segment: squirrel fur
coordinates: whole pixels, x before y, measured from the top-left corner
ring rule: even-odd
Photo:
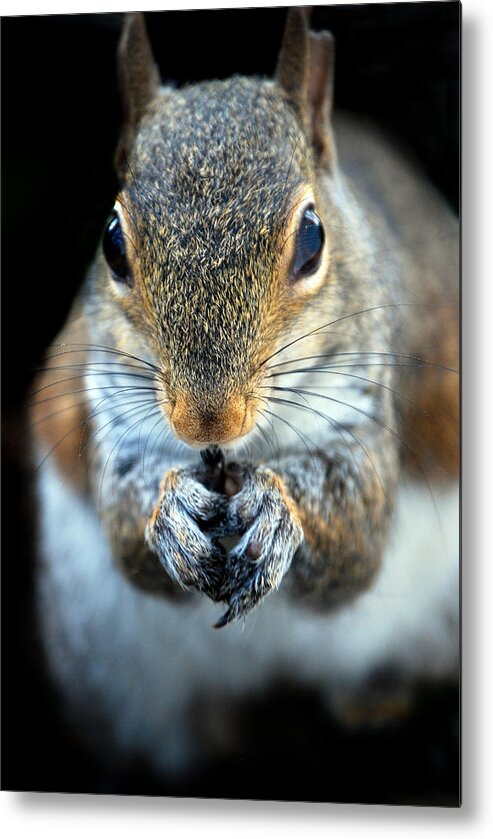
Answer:
[[[237,695],[259,690],[282,669],[321,686],[334,704],[338,686],[361,684],[375,665],[408,660],[402,649],[415,645],[407,671],[431,675],[456,673],[457,636],[443,627],[457,624],[456,491],[458,466],[458,310],[457,221],[428,184],[373,129],[349,120],[332,120],[333,42],[329,33],[311,33],[303,9],[290,8],[275,80],[237,77],[174,89],[161,86],[141,14],[126,15],[118,55],[125,123],[115,161],[121,184],[115,207],[122,229],[132,282],[115,280],[100,248],[69,321],[49,353],[34,404],[35,449],[43,463],[39,480],[42,567],[39,584],[40,620],[51,669],[79,723],[91,732],[91,719],[111,720],[113,741],[124,750],[145,753],[160,767],[177,769],[193,758],[186,713],[198,695]],[[402,488],[412,479],[420,488],[409,509],[451,522],[444,561],[428,571],[410,556],[411,629],[403,629],[398,607],[382,620],[382,636],[368,652],[379,604],[371,600],[388,575],[398,574],[395,521],[420,529],[401,507]],[[318,270],[294,281],[291,272],[305,208],[314,207],[326,233]],[[222,490],[214,489],[198,450],[217,445],[225,457]],[[431,566],[441,542],[430,535]],[[431,609],[428,649],[425,622],[424,607]],[[346,651],[345,663],[334,652],[338,642]],[[433,491],[446,501],[434,508]]]

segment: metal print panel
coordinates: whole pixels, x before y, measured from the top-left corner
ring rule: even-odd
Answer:
[[[4,567],[4,787],[28,790],[453,806],[459,805],[459,251],[458,247],[459,3],[428,3],[13,18],[3,21],[4,89],[4,275],[10,278],[6,311],[24,310],[31,326],[22,338],[15,321],[5,323],[6,469],[13,492],[5,501],[5,536],[18,562]]]

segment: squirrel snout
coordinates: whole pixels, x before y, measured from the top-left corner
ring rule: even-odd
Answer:
[[[253,405],[242,396],[237,396],[228,399],[222,406],[214,409],[199,409],[193,405],[190,399],[182,398],[177,398],[170,415],[170,422],[173,430],[177,437],[191,446],[201,447],[212,444],[224,444],[247,434],[252,428],[254,424],[255,410]]]

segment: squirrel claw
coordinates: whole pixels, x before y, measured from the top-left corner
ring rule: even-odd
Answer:
[[[231,610],[232,609],[228,609],[222,616],[213,626],[214,629],[219,629],[224,627],[234,619],[234,616]]]
[[[155,512],[146,526],[146,537],[149,547],[158,557],[166,571],[176,583],[186,590],[194,589],[205,594],[214,601],[218,601],[223,578],[226,553],[217,539],[224,529],[221,521],[224,516],[224,499],[217,493],[206,488],[197,479],[197,469],[169,470],[163,481],[161,496]]]
[[[285,492],[281,479],[267,468],[244,466],[242,470],[242,487],[229,503],[227,522],[233,533],[243,531],[239,541],[226,557],[223,578],[218,599],[228,603],[228,610],[215,626],[220,628],[246,615],[268,594],[278,588],[291,563],[293,557],[303,538],[303,532],[293,502]]]

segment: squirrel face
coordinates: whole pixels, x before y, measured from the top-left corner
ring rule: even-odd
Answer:
[[[176,435],[190,445],[223,444],[247,434],[255,424],[264,363],[324,282],[328,272],[328,251],[314,172],[316,161],[302,119],[285,91],[275,82],[235,78],[222,82],[202,83],[177,91],[160,88],[147,95],[143,116],[135,120],[120,161],[122,185],[103,243],[107,264],[102,279],[128,326],[143,335],[161,373],[164,410]],[[142,20],[131,16],[126,39],[141,38],[145,35]],[[138,109],[135,100],[127,110]],[[146,75],[139,64],[140,79]]]

